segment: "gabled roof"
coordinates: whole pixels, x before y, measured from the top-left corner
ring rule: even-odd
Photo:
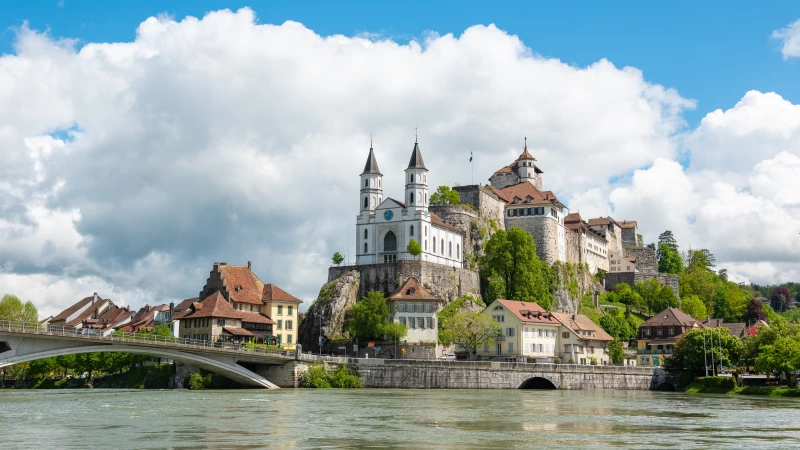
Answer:
[[[462,230],[446,222],[433,212],[428,212],[431,220],[431,225],[439,227],[444,228],[449,230],[463,235],[464,233]]]
[[[492,308],[498,303],[524,323],[528,323],[549,324],[558,325],[559,321],[555,318],[551,312],[547,311],[535,302],[523,302],[510,300],[498,299],[486,308]]]
[[[100,299],[92,304],[85,310],[76,317],[66,323],[66,325],[76,325],[81,323],[86,320],[96,320],[107,308],[114,304],[108,299]],[[95,319],[91,319],[91,315],[95,315]]]
[[[282,302],[286,302],[301,303],[303,302],[280,288],[272,284],[266,284],[263,290],[263,294],[262,298],[263,302],[277,301]]]
[[[194,298],[185,299],[173,307],[173,318],[188,308],[192,303],[196,302],[200,299],[196,297]]]
[[[232,302],[235,302],[260,305],[262,302],[262,296],[264,287],[264,283],[253,273],[250,267],[246,266],[220,265],[219,269],[229,297]]]
[[[405,301],[409,300],[413,301],[418,300],[429,300],[442,301],[441,299],[431,294],[421,286],[415,278],[410,277],[400,286],[387,297],[387,300],[392,301]]]
[[[385,209],[389,209],[397,207],[405,208],[406,206],[404,203],[390,197],[386,197],[378,206],[375,210]],[[392,202],[396,205],[386,204],[389,202]]]
[[[371,146],[367,160],[362,175],[367,174],[373,174],[382,175],[378,167],[377,161],[374,154],[372,146]]]
[[[424,164],[418,142],[415,142],[411,157],[407,169],[420,169],[427,170]]]
[[[655,326],[687,326],[691,327],[698,323],[698,321],[687,314],[675,308],[670,307],[655,315],[640,325],[640,327]]]
[[[722,327],[727,328],[730,332],[732,336],[737,337],[743,336],[747,327],[746,323],[725,323],[723,318],[708,318],[698,324],[704,328],[715,328]]]
[[[583,220],[579,213],[575,212],[577,213],[570,213],[566,215],[564,219],[564,223],[579,223],[583,222]]]
[[[59,321],[66,320],[70,316],[82,308],[86,306],[92,302],[96,295],[95,295],[84,298],[64,310],[54,317],[51,321]]]
[[[604,330],[593,322],[587,316],[579,314],[570,314],[553,312],[553,314],[559,322],[567,328],[580,339],[586,340],[607,341],[611,341],[615,339]],[[581,334],[584,332],[594,333],[589,336]]]
[[[264,323],[268,324],[273,323],[270,319],[263,315],[255,312],[243,311],[235,310],[219,291],[216,291],[200,302],[194,302],[185,310],[176,316],[175,320],[181,320],[195,318],[221,318],[238,319],[247,322],[260,323]]]
[[[223,326],[223,331],[233,335],[242,336],[254,336],[252,335],[254,334],[249,331],[242,328],[235,327],[229,326],[225,326],[224,328]]]
[[[518,204],[550,204],[564,206],[552,191],[541,191],[528,182],[523,182],[494,191],[505,201],[507,205],[514,205],[514,197],[519,198]],[[528,196],[531,200],[527,201]]]
[[[627,221],[623,220],[622,222],[616,222],[620,227],[624,229],[633,228],[637,228],[637,222],[635,221]]]

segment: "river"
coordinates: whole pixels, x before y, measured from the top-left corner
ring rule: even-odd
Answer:
[[[173,449],[221,448],[242,449],[289,447],[313,448],[380,447],[411,448],[473,448],[533,446],[595,448],[619,447],[653,448],[663,446],[733,448],[783,448],[800,445],[800,400],[782,398],[631,391],[453,390],[230,390],[224,391],[32,390],[0,390],[0,449],[82,448]]]

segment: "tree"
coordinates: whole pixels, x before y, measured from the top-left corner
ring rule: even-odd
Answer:
[[[772,344],[764,345],[755,359],[754,367],[756,371],[770,373],[768,372],[777,371],[784,374],[789,385],[794,385],[793,374],[800,369],[800,340],[782,336],[780,336]]]
[[[399,339],[407,335],[407,330],[405,326],[399,323],[390,323],[388,319],[389,313],[389,308],[386,300],[383,294],[377,291],[371,291],[351,308],[351,316],[348,322],[348,330],[352,336],[365,339],[378,339],[385,335],[395,337]]]
[[[665,361],[666,367],[673,372],[684,371],[695,376],[704,375],[706,366],[712,364],[712,354],[714,365],[731,367],[739,362],[744,350],[742,342],[736,337],[731,335],[727,328],[720,327],[718,328],[703,328],[690,330],[679,339],[674,346],[672,356]]]
[[[683,261],[679,253],[671,248],[666,244],[659,244],[657,253],[658,269],[660,273],[677,274],[683,271]]]
[[[440,339],[444,345],[456,344],[472,355],[476,353],[478,346],[494,341],[500,330],[499,324],[487,315],[483,314],[479,311],[462,310],[457,312],[447,319],[443,325]]]
[[[333,254],[332,259],[333,264],[337,265],[337,266],[341,265],[342,262],[344,262],[344,258],[338,251]]]
[[[609,343],[608,348],[608,353],[612,363],[615,364],[621,364],[623,361],[625,356],[624,351],[619,341],[615,339]]]
[[[701,320],[707,317],[707,311],[705,305],[701,299],[696,295],[691,295],[687,297],[682,299],[681,302],[680,310],[687,314],[696,319]]]
[[[410,254],[416,258],[417,257],[422,253],[422,248],[419,242],[412,238],[409,242],[408,247],[407,245],[407,250]]]
[[[603,315],[599,320],[599,325],[616,340],[620,342],[625,342],[629,341],[637,335],[637,328],[628,320],[628,316],[619,309],[615,308],[610,308],[607,314]]]
[[[756,323],[759,320],[765,320],[766,322],[767,317],[761,302],[756,299],[751,299],[747,305],[747,310],[746,321],[750,324]]]
[[[443,185],[438,187],[437,191],[432,194],[430,198],[430,205],[434,206],[451,205],[457,205],[461,203],[460,194],[459,196],[458,192],[453,190],[448,186]]]
[[[673,251],[678,252],[678,247],[677,242],[673,234],[670,230],[666,230],[660,234],[658,240],[658,245],[665,245]]]
[[[619,302],[629,307],[629,309],[635,309],[641,311],[645,310],[645,306],[641,295],[632,289],[631,286],[626,283],[618,283],[614,289],[614,293]]]
[[[678,306],[677,298],[672,290],[669,286],[664,285],[656,279],[650,279],[643,282],[636,283],[636,291],[641,295],[643,304],[649,314],[657,313],[671,306]]]
[[[770,299],[770,306],[777,312],[782,312],[789,309],[789,303],[791,300],[791,295],[786,287],[777,287],[773,289]]]
[[[36,360],[31,361],[29,367],[28,371],[29,375],[43,379],[49,376],[53,372],[57,369],[57,365],[54,358],[44,358]]]
[[[35,306],[29,301],[23,303],[16,295],[5,294],[0,301],[0,320],[30,323],[38,323],[38,312]]]
[[[515,227],[508,231],[499,230],[490,238],[485,247],[485,251],[480,263],[480,269],[481,277],[489,287],[486,298],[489,303],[502,296],[507,299],[536,302],[545,309],[549,308],[551,298],[549,277],[550,267],[536,256],[536,246],[530,234],[519,228]]]

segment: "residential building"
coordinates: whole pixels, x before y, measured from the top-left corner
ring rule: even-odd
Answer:
[[[188,308],[175,316],[174,320],[179,322],[182,338],[218,342],[230,342],[241,343],[248,342],[269,343],[272,332],[272,321],[261,313],[234,309],[220,291],[216,291],[201,301],[191,303]]]
[[[136,312],[129,309],[129,307],[118,307],[112,303],[105,311],[94,318],[85,318],[82,324],[83,328],[91,329],[104,336],[112,334],[116,329],[130,322]]]
[[[728,323],[723,320],[725,319],[717,318],[711,318],[709,317],[698,324],[703,328],[725,328],[729,330],[731,336],[741,339],[748,335],[748,327],[746,323]]]
[[[263,290],[263,304],[262,311],[271,318],[275,324],[273,327],[273,331],[275,338],[281,345],[293,348],[296,344],[299,331],[299,321],[298,310],[299,306],[302,301],[276,286],[272,284],[265,284]]]
[[[670,307],[650,318],[640,325],[637,337],[637,366],[661,366],[665,358],[672,354],[673,347],[679,337],[689,330],[700,327],[699,322],[687,314],[675,308]]]
[[[122,331],[128,333],[136,333],[140,331],[151,331],[154,329],[156,321],[156,317],[159,312],[169,314],[169,305],[165,304],[154,306],[146,305],[138,310],[128,322],[118,328]]]
[[[402,324],[407,327],[408,335],[403,339],[407,342],[432,343],[436,344],[438,340],[438,325],[437,314],[445,304],[443,300],[431,294],[420,285],[417,279],[411,277],[387,297],[390,309],[390,321]],[[393,338],[388,335],[389,340]]]
[[[168,321],[167,323],[172,331],[174,337],[180,337],[180,322],[174,319],[177,317],[187,309],[191,306],[191,304],[199,301],[199,298],[190,298],[182,300],[178,305],[174,305],[174,303],[170,303],[170,308]]]
[[[553,362],[558,354],[558,337],[561,325],[551,312],[545,310],[535,302],[523,302],[498,299],[485,308],[482,314],[490,317],[499,324],[500,329],[494,343],[485,345],[477,350],[478,356],[485,358],[511,358],[524,359],[535,358],[537,363]]]
[[[598,365],[606,365],[610,364],[607,346],[614,338],[585,315],[553,312],[551,314],[559,321],[562,326],[559,331],[558,350],[562,363],[567,363],[571,360],[578,364],[592,364],[593,360]]]
[[[96,292],[92,296],[84,298],[69,307],[57,315],[50,321],[49,325],[75,329],[79,329],[83,328],[86,320],[96,319],[106,311],[114,303],[109,299],[101,299]]]

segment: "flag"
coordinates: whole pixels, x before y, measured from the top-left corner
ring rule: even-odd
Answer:
[[[471,163],[473,159],[472,151],[471,150],[469,161]]]

